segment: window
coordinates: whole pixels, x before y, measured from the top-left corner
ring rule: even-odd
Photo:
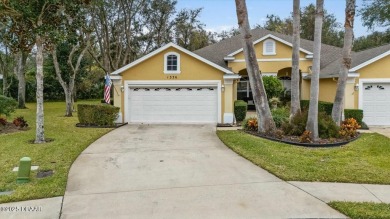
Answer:
[[[179,74],[180,72],[180,56],[179,54],[174,52],[170,52],[170,53],[165,54],[164,59],[164,73],[167,74]]]
[[[264,41],[263,46],[263,55],[276,55],[275,41],[271,39],[268,39]]]

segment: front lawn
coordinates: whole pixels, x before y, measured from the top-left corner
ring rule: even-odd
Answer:
[[[384,136],[377,134],[362,134],[359,139],[342,147],[328,148],[305,148],[267,140],[244,133],[240,131],[217,131],[219,138],[229,147],[234,151],[255,164],[265,169],[286,181],[309,181],[332,182],[390,184],[390,139]]]
[[[360,218],[369,219],[389,219],[390,217],[390,204],[382,203],[371,203],[365,202],[361,203],[359,202],[330,202],[329,205],[339,211],[351,218],[354,219],[362,219]]]
[[[78,121],[76,112],[73,117],[64,117],[65,111],[65,102],[51,102],[45,104],[45,134],[46,138],[51,138],[55,141],[43,144],[30,144],[29,141],[35,139],[35,120],[36,104],[27,104],[28,109],[17,110],[8,120],[12,122],[12,119],[17,116],[24,116],[28,123],[31,129],[27,131],[0,135],[0,192],[12,190],[14,194],[0,196],[0,203],[60,196],[64,194],[66,185],[68,172],[71,165],[80,153],[89,145],[98,138],[112,129],[80,128],[74,127]],[[31,182],[26,184],[16,184],[16,179],[17,173],[12,171],[13,167],[18,166],[19,159],[25,156],[31,157],[33,165],[38,165],[40,170],[54,170],[54,175],[50,177],[38,179],[36,177],[37,171],[32,171],[31,176]],[[97,103],[97,101],[93,102],[88,101],[88,103]],[[80,101],[81,104],[87,101]]]

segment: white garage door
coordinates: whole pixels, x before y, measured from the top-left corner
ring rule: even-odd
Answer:
[[[131,87],[129,90],[128,100],[129,108],[129,122],[140,123],[217,123],[218,109],[218,98],[217,87],[159,87],[153,88]]]
[[[369,125],[390,125],[390,84],[384,83],[363,83],[363,102],[364,122]]]

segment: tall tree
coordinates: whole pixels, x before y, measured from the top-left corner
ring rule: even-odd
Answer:
[[[184,9],[180,11],[176,16],[175,21],[175,26],[174,31],[176,44],[185,48],[192,51],[205,47],[209,44],[209,37],[207,31],[203,30],[204,24],[199,21],[199,16],[203,8],[199,8],[197,9],[189,9],[191,10]]]
[[[364,4],[362,8],[362,9],[359,10],[359,14],[361,15],[363,23],[363,25],[369,28],[369,29],[373,29],[375,26],[388,27],[390,26],[390,1],[388,0],[364,0]]]
[[[10,78],[12,79],[12,77],[10,77],[10,73],[12,70],[13,65],[12,56],[9,52],[9,51],[8,47],[2,45],[1,47],[0,45],[0,49],[4,51],[4,53],[0,52],[0,73],[2,73],[3,78],[3,82],[2,86],[3,86],[2,90],[2,94],[5,96],[9,96],[9,89],[12,83],[12,81],[8,82],[9,77]]]
[[[25,72],[26,62],[29,54],[34,44],[34,37],[31,30],[31,26],[26,22],[24,22],[23,18],[17,17],[9,16],[5,13],[1,13],[0,16],[2,19],[2,23],[4,27],[1,34],[2,36],[2,43],[10,49],[12,54],[16,60],[15,73],[18,79],[18,108],[22,109],[25,108],[26,94],[26,83]]]
[[[355,11],[355,0],[346,0],[345,17],[345,25],[344,23],[345,31],[344,40],[343,53],[342,51],[343,56],[340,68],[337,88],[334,102],[332,112],[332,118],[337,125],[340,125],[342,118],[342,114],[344,106],[345,90],[346,85],[348,77],[348,72],[351,66],[352,61],[351,58],[351,54],[353,39],[353,30]]]
[[[341,24],[337,22],[336,17],[325,10],[324,11],[323,25],[322,32],[322,43],[330,45],[338,46],[342,46],[343,32],[341,29]],[[300,21],[300,28],[301,38],[314,41],[314,34],[315,14],[316,10],[314,4],[310,4],[302,9],[301,8]],[[290,16],[282,20],[278,15],[267,15],[267,19],[263,26],[257,24],[257,27],[262,27],[266,29],[284,34],[291,35],[293,34],[293,17]]]
[[[310,101],[307,121],[306,128],[310,132],[310,136],[314,141],[318,141],[318,107],[319,85],[320,63],[321,45],[321,41],[323,17],[323,8],[324,0],[316,0],[315,28],[314,32],[313,57],[312,73],[311,77],[310,94]]]
[[[251,88],[253,93],[253,97],[256,109],[258,120],[258,128],[259,132],[268,133],[273,133],[276,128],[268,103],[267,95],[265,91],[261,73],[259,69],[259,65],[257,61],[256,54],[254,48],[248,17],[247,7],[245,0],[235,0],[238,23],[242,37],[242,42],[246,64],[248,74]]]
[[[137,58],[138,53],[144,53],[140,50],[149,51],[152,45],[144,45],[141,48],[142,41],[138,41],[138,37],[143,37],[143,31],[144,17],[139,15],[145,8],[150,1],[142,0],[117,0],[119,1],[104,0],[92,1],[92,5],[90,13],[91,21],[94,31],[95,47],[91,47],[88,51],[94,58],[97,63],[105,72],[109,73],[129,63]]]
[[[87,8],[81,7],[78,4],[78,7],[71,7],[65,19],[62,20],[61,39],[64,39],[54,43],[56,44],[51,49],[51,54],[57,78],[63,89],[64,90],[66,106],[65,116],[69,117],[72,116],[74,99],[75,84],[76,76],[80,70],[82,60],[87,50],[91,44],[91,37],[90,28],[86,16],[86,12]],[[57,55],[57,50],[61,50],[61,47],[63,52],[60,58],[67,59],[60,63],[64,66],[60,66]],[[66,69],[66,71],[62,72],[61,67]]]
[[[56,0],[41,0],[37,1],[21,0],[1,0],[0,10],[2,15],[14,19],[19,19],[23,25],[30,27],[30,31],[33,36],[36,48],[36,87],[37,85],[36,94],[37,107],[36,116],[36,130],[35,143],[45,143],[44,120],[43,91],[43,68],[44,50],[52,48],[52,42],[55,42],[60,37],[61,27],[63,29],[62,22],[68,15],[67,13],[72,11],[71,9],[85,3],[83,1],[75,0],[62,1]]]
[[[355,39],[354,38],[353,47],[353,51],[360,51],[375,47],[381,46],[390,43],[390,29],[387,30],[383,32],[374,31],[374,32],[366,36],[362,36]]]
[[[301,110],[300,105],[300,76],[299,65],[300,33],[300,0],[294,0],[293,3],[293,42],[292,61],[291,84],[291,103],[290,118],[294,117],[296,114],[300,113]]]

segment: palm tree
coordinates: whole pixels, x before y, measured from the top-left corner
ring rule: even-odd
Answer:
[[[317,141],[318,139],[318,107],[319,85],[320,64],[321,42],[322,32],[323,16],[324,12],[323,11],[323,6],[324,0],[317,0],[316,3],[315,24],[314,37],[313,60],[312,73],[311,79],[310,94],[310,101],[308,114],[308,118],[306,128],[310,132],[310,136],[312,140]]]
[[[346,0],[345,20],[345,24],[344,25],[345,29],[344,40],[343,53],[342,51],[343,56],[340,68],[337,89],[333,107],[332,112],[332,118],[337,125],[340,125],[342,118],[342,113],[344,106],[345,89],[348,76],[348,72],[351,66],[351,52],[353,40],[353,28],[355,12],[355,0]]]
[[[301,111],[300,104],[300,82],[299,63],[299,59],[300,37],[300,0],[294,0],[293,3],[293,45],[292,62],[291,85],[291,102],[290,119]]]
[[[267,96],[264,87],[261,74],[259,68],[253,44],[251,32],[248,17],[247,9],[245,0],[235,0],[236,6],[237,17],[240,31],[243,40],[242,42],[248,75],[250,84],[252,91],[258,119],[258,131],[264,133],[273,133],[276,128],[268,103]]]

